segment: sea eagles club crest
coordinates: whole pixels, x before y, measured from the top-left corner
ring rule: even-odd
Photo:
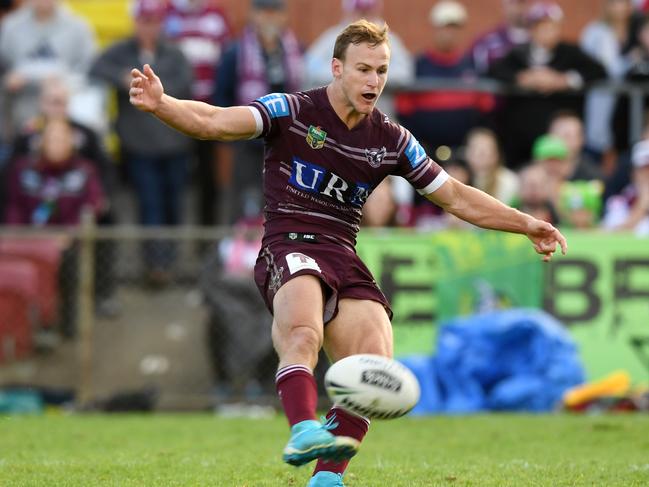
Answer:
[[[319,149],[323,148],[326,139],[327,133],[319,127],[311,125],[308,130],[306,140],[309,145],[312,149]]]
[[[380,148],[382,149],[371,148],[373,149],[365,149],[365,154],[368,162],[372,167],[377,168],[380,166],[385,156],[387,151],[385,147]]]

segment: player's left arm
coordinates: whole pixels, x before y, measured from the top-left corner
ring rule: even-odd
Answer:
[[[532,242],[537,253],[542,254],[544,261],[549,261],[559,245],[563,254],[567,252],[567,243],[565,237],[551,224],[528,215],[506,205],[489,195],[477,189],[462,183],[449,176],[447,181],[434,191],[426,195],[427,199],[438,205],[448,212],[466,221],[483,228],[512,232],[526,235]]]

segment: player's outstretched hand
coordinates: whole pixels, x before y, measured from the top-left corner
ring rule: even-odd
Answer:
[[[138,109],[149,112],[153,112],[158,106],[162,98],[164,91],[162,84],[159,78],[148,64],[145,64],[142,72],[137,69],[132,69],[131,74],[132,77],[129,91],[130,103]]]
[[[547,262],[551,260],[553,254],[556,250],[557,244],[561,247],[562,254],[566,255],[567,249],[567,242],[564,236],[554,226],[547,222],[536,219],[532,219],[528,227],[527,235],[534,245],[534,248],[537,253],[543,255],[543,261]]]

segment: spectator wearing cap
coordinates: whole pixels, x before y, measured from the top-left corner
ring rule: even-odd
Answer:
[[[548,134],[538,137],[533,145],[532,152],[534,163],[542,166],[545,172],[546,182],[549,189],[549,199],[557,209],[561,224],[577,228],[593,228],[599,220],[601,212],[603,187],[603,183],[599,180],[581,180],[571,179],[573,169],[568,162],[569,149],[562,139],[553,135]]]
[[[486,73],[491,65],[496,61],[503,58],[513,47],[529,42],[529,37],[526,14],[531,0],[502,0],[502,9],[504,20],[499,26],[481,35],[474,40],[470,49],[471,55],[476,71],[480,74]]]
[[[565,162],[568,155],[568,148],[564,141],[560,138],[553,135],[546,134],[537,138],[534,143],[532,149],[532,156],[533,162],[542,164],[545,168],[547,177],[554,183],[563,181],[567,179],[569,175]]]
[[[581,115],[583,106],[583,88],[590,82],[605,78],[606,72],[602,65],[587,54],[576,45],[561,41],[563,12],[559,5],[553,2],[537,2],[530,7],[527,17],[530,34],[530,42],[514,48],[503,58],[491,66],[488,75],[521,91],[508,97],[503,108],[500,128],[507,161],[510,167],[517,168],[529,159],[531,146],[536,138],[544,133],[551,115],[561,109],[571,109]]]
[[[439,146],[444,145],[453,147],[462,145],[467,132],[475,126],[483,125],[487,114],[493,106],[493,99],[490,95],[463,90],[457,91],[450,89],[436,89],[423,92],[407,92],[397,96],[397,111],[401,121],[433,155]],[[470,56],[461,47],[461,35],[468,19],[465,7],[455,0],[443,0],[436,3],[430,11],[429,19],[432,27],[431,47],[416,57],[416,78],[424,83],[428,80],[446,79],[472,81],[476,76]]]
[[[305,54],[306,74],[305,87],[310,88],[327,85],[331,79],[331,62],[335,40],[343,28],[350,23],[363,18],[380,25],[386,22],[382,17],[383,9],[383,0],[342,0],[343,17],[337,24],[328,28],[310,45]],[[389,35],[391,55],[386,89],[378,103],[378,108],[391,117],[394,113],[394,97],[389,93],[390,89],[410,85],[414,79],[414,65],[412,56],[401,39],[394,31],[390,30]]]
[[[192,88],[193,99],[210,103],[214,96],[217,71],[225,48],[231,37],[231,30],[225,11],[210,0],[171,0],[165,22],[165,31],[170,40],[176,43],[193,67],[194,77]],[[195,177],[198,193],[196,200],[198,221],[202,225],[213,225],[218,222],[217,207],[220,202],[220,182],[217,177],[219,173],[216,155],[216,145],[215,141],[194,140],[193,145],[193,152],[196,164],[196,172]]]
[[[232,42],[224,53],[218,73],[214,103],[219,106],[245,105],[266,94],[276,92],[296,92],[302,87],[304,68],[302,51],[294,34],[287,25],[287,15],[284,0],[253,0],[248,23],[239,38]],[[232,180],[224,199],[227,223],[234,223],[243,218],[254,218],[261,213],[263,205],[262,180],[263,141],[259,139],[219,145],[219,159],[224,165],[224,172],[231,171],[227,177]]]
[[[122,152],[122,160],[126,167],[131,182],[134,186],[138,203],[141,223],[149,226],[181,224],[182,204],[190,152],[190,139],[133,107],[129,102],[130,70],[149,63],[164,82],[166,92],[173,96],[187,98],[191,96],[192,68],[178,47],[166,40],[162,35],[167,4],[162,0],[137,0],[133,5],[132,13],[135,21],[135,31],[133,36],[117,42],[107,48],[94,63],[90,73],[116,91],[118,107],[115,125]],[[168,241],[146,242],[143,251],[147,282],[155,286],[163,284],[169,280],[171,267],[175,259],[175,248]]]

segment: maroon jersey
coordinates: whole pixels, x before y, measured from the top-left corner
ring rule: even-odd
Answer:
[[[266,237],[293,232],[326,234],[354,246],[360,225],[362,207],[372,190],[388,175],[404,176],[422,194],[432,193],[447,180],[448,176],[437,163],[430,159],[412,134],[376,109],[352,129],[348,128],[335,112],[328,99],[325,87],[295,94],[269,94],[251,103],[258,125],[258,135],[265,138],[266,146],[264,166],[265,223]]]
[[[8,196],[6,218],[7,224],[28,225],[78,225],[83,207],[88,206],[98,213],[105,207],[105,197],[101,182],[93,165],[84,159],[74,157],[61,166],[54,166],[29,157],[24,157],[15,161],[8,178]]]

